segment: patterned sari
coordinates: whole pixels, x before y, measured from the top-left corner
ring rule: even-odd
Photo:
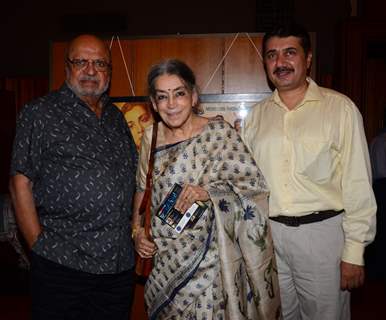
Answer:
[[[158,208],[174,183],[200,185],[208,191],[211,200],[207,201],[208,208],[193,228],[183,230],[180,234],[155,216],[152,217],[152,234],[158,249],[154,259],[154,267],[145,287],[145,299],[150,319],[228,319],[232,320],[245,319],[280,319],[281,314],[276,267],[270,230],[268,223],[268,192],[264,178],[235,130],[223,121],[210,121],[200,135],[178,143],[158,148],[155,154],[152,199],[153,212]],[[147,132],[144,138],[149,140],[152,132]],[[143,153],[149,152],[141,150],[141,162]]]

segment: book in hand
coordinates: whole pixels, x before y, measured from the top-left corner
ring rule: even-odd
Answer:
[[[196,223],[205,211],[207,209],[207,205],[200,201],[196,201],[187,211],[183,213],[179,211],[174,207],[180,194],[182,190],[182,186],[176,183],[169,192],[161,204],[159,208],[156,213],[159,218],[173,228],[177,233],[181,233],[185,228],[192,228]]]

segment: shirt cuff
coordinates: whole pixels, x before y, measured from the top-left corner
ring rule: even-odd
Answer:
[[[343,251],[342,257],[342,261],[352,264],[364,266],[364,254],[365,246],[364,244],[350,241],[346,241],[345,244]]]
[[[13,177],[19,174],[24,176],[28,178],[29,180],[33,182],[34,180],[34,175],[32,171],[27,169],[16,168],[16,169],[11,167],[9,174],[9,177]]]

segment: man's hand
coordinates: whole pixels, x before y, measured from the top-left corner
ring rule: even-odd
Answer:
[[[363,285],[365,276],[364,273],[364,267],[359,265],[352,264],[342,261],[341,264],[341,289],[344,290],[350,290],[358,287],[362,285]]]

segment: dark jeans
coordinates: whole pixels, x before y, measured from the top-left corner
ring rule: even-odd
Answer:
[[[110,320],[128,320],[131,307],[134,283],[135,279],[133,270],[126,271],[118,274],[99,275],[87,273],[80,271],[68,268],[48,260],[36,254],[32,253],[31,260],[31,285],[32,307],[32,320],[71,320],[69,319],[83,320],[90,319],[95,320],[99,319]]]

